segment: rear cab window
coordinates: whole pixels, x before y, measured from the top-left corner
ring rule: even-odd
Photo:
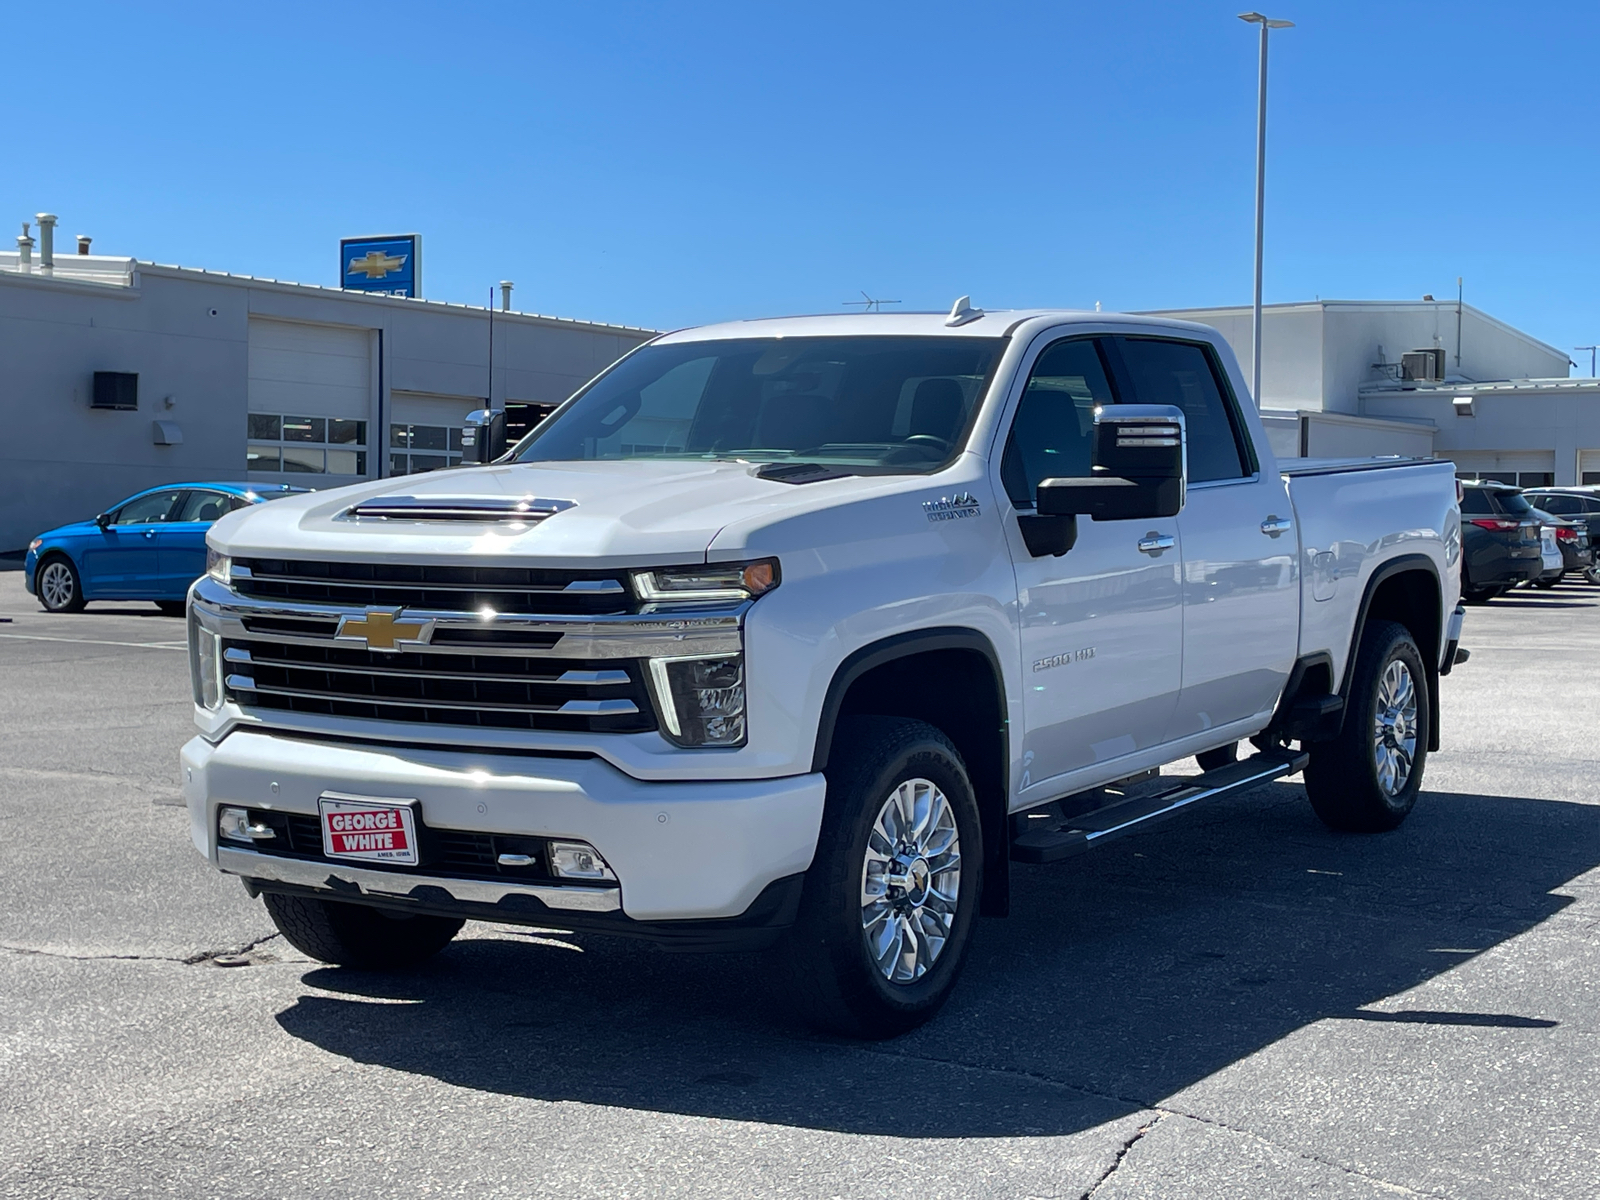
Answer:
[[[1238,479],[1254,475],[1257,468],[1238,413],[1209,348],[1200,343],[1136,336],[1119,336],[1108,340],[1118,355],[1131,388],[1122,388],[1124,402],[1177,406],[1185,415],[1188,481],[1197,483]]]

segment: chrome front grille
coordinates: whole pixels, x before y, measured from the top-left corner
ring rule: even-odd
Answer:
[[[382,652],[332,643],[333,623],[327,623],[327,645],[254,638],[225,638],[222,644],[225,693],[243,707],[390,721],[517,729],[638,733],[656,728],[639,661],[626,659],[591,660],[426,651]]]
[[[233,560],[232,584],[239,593],[252,598],[350,606],[400,606],[472,613],[607,615],[634,611],[637,604],[623,573],[604,571],[570,571],[517,567],[449,566],[243,558]]]

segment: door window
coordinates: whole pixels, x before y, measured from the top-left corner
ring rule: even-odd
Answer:
[[[117,525],[130,525],[165,521],[182,492],[177,490],[165,490],[133,498],[119,510],[113,523]]]
[[[1529,499],[1536,503],[1546,511],[1553,514],[1566,515],[1581,512],[1581,502],[1575,497],[1557,494],[1538,496],[1530,496]]]
[[[1041,353],[1031,373],[1012,424],[1002,459],[1002,482],[1013,503],[1020,508],[1034,506],[1036,490],[1042,479],[1089,476],[1092,463],[1095,407],[1116,402],[1095,339],[1081,338],[1054,343]]]
[[[1241,436],[1238,416],[1219,385],[1218,374],[1208,351],[1200,344],[1149,338],[1121,337],[1115,339],[1138,403],[1177,406],[1185,415],[1187,446],[1187,478],[1192,482],[1235,479],[1251,475],[1255,468]]]
[[[231,497],[220,492],[195,490],[188,493],[173,519],[179,522],[213,522],[231,510],[230,503]]]

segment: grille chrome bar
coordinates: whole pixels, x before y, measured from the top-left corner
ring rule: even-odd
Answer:
[[[225,682],[230,689],[252,691],[260,694],[337,703],[357,703],[374,706],[463,711],[486,711],[529,714],[557,714],[591,716],[636,715],[640,710],[632,700],[569,700],[560,705],[522,705],[483,701],[459,701],[356,694],[257,684],[253,678],[230,674]]]
[[[619,581],[611,579],[573,580],[563,585],[523,583],[505,583],[501,584],[399,581],[289,575],[252,571],[240,578],[255,583],[278,583],[296,585],[313,584],[321,587],[371,590],[375,588],[404,588],[419,590],[476,594],[498,594],[525,593],[555,595],[626,595],[626,589]]]
[[[566,670],[558,674],[522,674],[487,672],[461,672],[418,670],[350,663],[314,662],[271,656],[269,646],[266,651],[229,646],[224,653],[224,661],[291,670],[315,671],[320,673],[446,681],[579,686],[612,686],[629,684],[632,678],[624,670],[606,670],[596,671]]]

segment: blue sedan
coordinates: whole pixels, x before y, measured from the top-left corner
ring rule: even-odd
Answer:
[[[189,585],[206,571],[205,535],[211,523],[233,510],[308,489],[287,486],[226,483],[188,483],[155,488],[135,494],[92,520],[61,526],[31,541],[24,563],[25,585],[49,612],[77,612],[90,600],[149,599],[170,615],[182,615]]]

